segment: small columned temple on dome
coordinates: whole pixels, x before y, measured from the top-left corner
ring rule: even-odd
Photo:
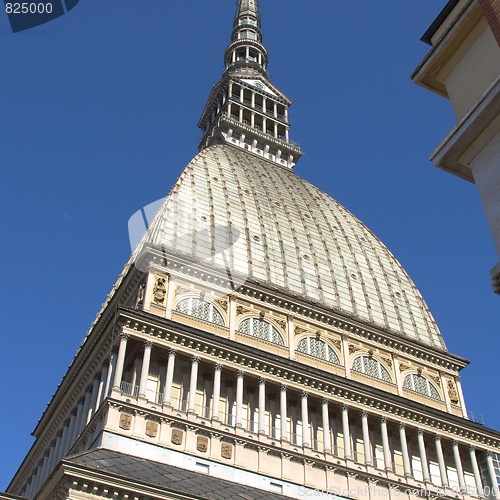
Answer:
[[[1,499],[125,499],[134,500],[238,498],[275,500],[306,497],[351,499],[383,497],[406,500],[425,498],[500,500],[500,433],[468,418],[459,374],[469,361],[449,352],[431,312],[409,275],[381,241],[341,204],[297,175],[293,168],[302,155],[300,147],[290,140],[288,112],[291,101],[270,82],[257,0],[239,0],[221,81],[214,86],[198,124],[203,132],[199,152],[182,172],[113,287],[33,433],[36,440]]]

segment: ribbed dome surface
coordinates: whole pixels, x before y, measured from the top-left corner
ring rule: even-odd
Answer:
[[[389,328],[395,332],[441,349],[446,348],[437,326],[421,295],[399,262],[379,240],[353,215],[328,195],[298,176],[292,171],[230,146],[211,146],[197,155],[185,169],[150,227],[148,239],[157,245],[164,244],[174,251],[224,267],[228,266],[252,280],[256,280],[316,301],[325,306],[358,318],[373,325]]]

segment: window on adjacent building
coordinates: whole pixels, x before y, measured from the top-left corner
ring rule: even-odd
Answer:
[[[180,301],[175,308],[176,311],[219,325],[224,326],[224,321],[222,316],[216,308],[210,303],[202,299],[194,297],[190,297]]]
[[[275,343],[279,345],[285,345],[282,336],[276,328],[268,322],[259,318],[249,318],[242,321],[238,327],[238,331],[259,338]]]
[[[403,383],[403,387],[421,394],[440,400],[441,398],[438,391],[431,382],[420,374],[408,374],[404,379]]]
[[[352,370],[356,371],[381,380],[388,382],[392,382],[392,379],[387,369],[377,360],[368,356],[358,356],[354,361],[352,366]]]
[[[313,337],[307,337],[301,340],[300,340],[297,346],[297,351],[322,359],[323,359],[336,364],[340,364],[339,358],[331,346],[327,344],[324,340]]]

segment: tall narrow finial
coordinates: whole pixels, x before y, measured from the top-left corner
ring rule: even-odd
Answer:
[[[258,5],[257,0],[239,0],[231,38],[231,43],[226,50],[225,57],[225,63],[226,71],[232,72],[239,69],[242,73],[256,72],[267,77],[266,69],[268,62],[268,57],[266,49],[262,44],[262,35]]]

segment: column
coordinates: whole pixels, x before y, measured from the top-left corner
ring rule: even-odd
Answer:
[[[47,476],[47,471],[49,463],[49,460],[50,450],[47,450],[44,454],[42,461],[42,465],[40,477],[40,481],[39,486],[43,485]]]
[[[212,418],[214,420],[219,420],[220,397],[221,383],[221,378],[222,364],[216,363],[213,368],[214,368],[214,382],[213,395]]]
[[[59,450],[58,457],[57,455],[56,461],[58,461],[65,455],[69,433],[71,419],[66,419],[64,423],[63,428],[61,440],[61,444]]]
[[[373,463],[372,458],[371,445],[369,433],[368,418],[368,414],[364,409],[360,412],[362,427],[362,432],[364,449],[365,461],[365,465],[372,465]]]
[[[407,441],[406,437],[405,426],[403,423],[399,423],[398,426],[400,437],[400,441],[402,453],[403,460],[404,472],[405,477],[412,477],[411,465],[409,455]]]
[[[229,337],[231,340],[235,340],[236,323],[237,317],[237,306],[236,299],[233,295],[229,295]]]
[[[399,360],[398,356],[392,354],[392,358],[394,367],[394,372],[398,391],[398,395],[403,395],[403,389],[401,376]]]
[[[453,452],[458,478],[460,490],[461,492],[465,492],[466,488],[463,469],[460,454],[459,446],[456,440],[452,440],[451,444]]]
[[[154,271],[150,271],[147,277],[145,290],[144,295],[144,299],[143,310],[149,312],[152,299],[153,291],[155,280],[155,278]]]
[[[434,435],[434,439],[436,447],[436,451],[440,473],[441,481],[443,487],[449,487],[447,475],[446,466],[442,449],[441,438],[438,434]]]
[[[127,347],[127,343],[130,337],[127,333],[121,333],[119,337],[120,337],[120,341],[117,359],[116,363],[116,367],[113,384],[113,388],[119,390],[123,374],[124,365],[126,349]]]
[[[350,378],[350,369],[349,356],[348,343],[348,339],[347,337],[344,333],[342,336],[342,349],[344,361],[344,365],[346,377]]]
[[[89,414],[90,405],[92,397],[92,392],[93,386],[88,386],[86,389],[84,404],[80,421],[79,428],[79,434],[83,431],[86,426],[87,422],[88,412]]]
[[[144,342],[144,349],[141,370],[139,389],[139,397],[147,398],[146,397],[147,381],[148,379],[150,364],[152,347],[153,345],[152,341],[148,340]]]
[[[238,427],[242,427],[242,420],[243,398],[243,386],[244,374],[242,371],[238,370],[236,373],[237,384],[236,389],[236,420],[235,425]]]
[[[79,434],[79,424],[81,419],[81,415],[83,410],[84,398],[80,398],[78,405],[76,409],[76,413],[73,416],[71,424],[71,435],[68,442],[69,447],[68,450],[69,451],[76,440]]]
[[[287,318],[287,329],[289,348],[289,358],[291,359],[295,359],[295,345],[294,336],[295,338],[294,329],[294,316],[292,315],[288,315]]]
[[[468,416],[466,408],[465,401],[463,394],[460,378],[461,377],[457,377],[455,381],[456,381],[456,383],[459,399],[462,412],[464,418],[468,419]]]
[[[301,405],[302,430],[302,445],[310,447],[311,443],[310,442],[309,419],[308,410],[308,393],[304,391],[300,391]]]
[[[489,451],[486,452],[486,457],[488,472],[490,477],[490,481],[493,488],[492,491],[492,495],[496,500],[500,500],[500,496],[497,477],[493,463],[492,453]]]
[[[321,398],[320,403],[321,403],[322,411],[323,438],[324,442],[324,452],[331,453],[331,443],[330,430],[330,426],[329,407],[328,409],[329,402],[327,398]]]
[[[424,439],[423,432],[420,428],[416,430],[417,435],[419,450],[422,466],[423,477],[425,482],[430,482],[429,470],[426,452]]]
[[[259,388],[259,412],[258,433],[266,433],[265,422],[265,403],[266,395],[265,391],[266,381],[264,378],[260,377],[258,380]]]
[[[200,359],[197,355],[192,357],[191,373],[189,395],[188,412],[195,413],[196,411],[195,402],[196,404],[196,394],[197,384],[198,370]]]
[[[167,365],[166,360],[162,358],[158,360],[158,372],[159,382],[158,391],[159,393],[155,402],[159,404],[163,404],[163,397],[165,390],[166,373]]]
[[[474,446],[469,445],[468,448],[469,453],[472,467],[476,486],[476,491],[471,493],[477,496],[483,496],[484,494],[481,477],[477,461],[475,450]]]
[[[108,373],[110,364],[109,360],[105,360],[102,366],[102,370],[98,390],[96,401],[95,412],[100,406],[105,396],[105,391],[107,383],[108,377]]]
[[[56,436],[56,441],[50,465],[50,470],[54,470],[58,462],[58,458],[60,455],[60,451],[63,439],[63,430],[59,430]]]
[[[281,383],[280,388],[280,426],[281,440],[289,441],[288,421],[287,408],[287,386]]]
[[[112,346],[111,353],[107,375],[106,383],[100,404],[102,404],[103,400],[110,394],[116,371],[116,365],[118,354],[118,346]]]
[[[173,276],[167,273],[167,286],[166,307],[165,316],[168,320],[172,318],[172,313],[174,296],[175,286],[175,280]]]
[[[164,393],[163,404],[168,405],[166,406],[171,406],[171,396],[173,381],[176,351],[170,348],[167,352],[168,352],[168,358],[166,375]]]
[[[88,423],[94,414],[97,409],[97,400],[99,393],[99,389],[102,373],[98,373],[94,375],[94,380],[92,388],[90,404],[87,414],[86,425]]]
[[[388,471],[393,471],[392,462],[392,458],[390,449],[388,433],[387,428],[387,420],[385,416],[381,416],[380,419],[381,430],[383,450],[385,470]]]
[[[38,490],[38,482],[40,478],[40,463],[38,463],[35,470],[34,471],[32,478],[31,484],[32,484],[30,492],[29,497],[34,497]]]
[[[348,414],[348,406],[344,404],[341,405],[342,419],[343,432],[344,442],[344,458],[348,459],[352,459],[350,439],[349,419]]]

